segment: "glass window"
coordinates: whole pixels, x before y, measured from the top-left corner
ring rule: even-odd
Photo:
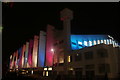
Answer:
[[[88,46],[88,45],[87,41],[84,41],[84,45],[87,46]]]
[[[92,46],[92,41],[89,41],[89,46]]]
[[[84,55],[85,55],[85,59],[93,59],[93,52],[91,51],[87,52],[85,52]]]
[[[110,65],[108,64],[99,64],[98,70],[99,68],[99,73],[107,73],[105,72],[109,73],[110,71]]]
[[[115,41],[112,41],[113,45],[114,48],[115,46]]]
[[[109,39],[107,39],[107,44],[111,44],[109,42]]]
[[[68,62],[72,62],[70,60],[70,56],[68,56]]]
[[[109,40],[110,44],[112,44],[112,40],[110,38]]]
[[[48,70],[51,71],[52,69],[52,67],[49,67]]]
[[[46,71],[46,76],[48,76],[48,71]]]
[[[106,40],[104,40],[104,44],[107,44]]]
[[[76,43],[72,42],[73,45],[76,45]]]
[[[64,58],[63,57],[59,57],[59,63],[64,63]]]
[[[82,42],[78,41],[78,44],[82,45]]]
[[[44,70],[47,70],[47,68],[44,68]]]
[[[82,54],[80,53],[76,54],[75,55],[75,61],[79,61],[82,60]]]
[[[97,44],[100,44],[100,40],[97,40]]]
[[[94,69],[94,65],[92,64],[88,65],[86,65],[85,68],[88,69]]]
[[[94,42],[93,40],[95,46],[97,43],[94,39]]]
[[[67,61],[70,62],[72,62],[72,56],[68,56],[68,57]]]
[[[103,40],[101,40],[101,43],[103,43]]]
[[[98,49],[97,52],[98,57],[103,58],[108,57],[108,54],[107,49],[101,48],[102,49]]]

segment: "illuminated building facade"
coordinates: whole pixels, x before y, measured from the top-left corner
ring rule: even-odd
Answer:
[[[103,68],[107,63],[113,67],[109,70],[115,69],[108,75],[117,76],[112,74],[116,74],[120,72],[120,70],[118,70],[118,67],[120,67],[116,61],[118,61],[119,59],[119,57],[117,57],[120,50],[119,46],[117,41],[116,41],[109,35],[75,35],[71,34],[71,27],[70,29],[71,24],[72,23],[70,23],[73,18],[73,12],[70,10],[66,8],[64,10],[60,12],[61,16],[61,20],[63,21],[63,30],[59,30],[55,29],[55,27],[51,25],[47,25],[47,32],[40,31],[40,32],[39,36],[35,35],[33,41],[32,39],[28,42],[25,44],[10,56],[10,69],[12,69],[19,68],[17,69],[26,68],[31,68],[46,67],[44,66],[50,67],[52,66],[58,73],[62,73],[67,74],[71,73],[73,75],[80,73],[83,75],[91,73],[95,75],[102,75],[96,70],[100,69],[99,67],[102,67],[102,69],[100,70],[105,69],[106,71],[106,68]],[[97,56],[96,54],[98,54],[98,56],[102,56],[103,58],[97,60]],[[95,58],[96,59],[89,60],[90,59],[93,58],[93,54]],[[108,58],[104,58],[107,54],[109,56]],[[101,62],[100,66],[99,65],[97,61]],[[101,49],[97,52],[95,52],[99,49]],[[116,67],[115,67],[111,65],[116,65]],[[48,70],[47,72],[46,71],[48,77]],[[112,59],[112,55],[114,55],[114,56]],[[45,75],[45,72],[42,73]],[[85,67],[86,65],[86,69],[84,69]],[[87,60],[84,59],[88,59],[88,60]],[[97,67],[94,66],[99,66]],[[92,57],[91,55],[92,53]]]
[[[73,50],[80,49],[86,47],[94,46],[95,45],[104,43],[104,44],[108,45],[112,44],[114,46],[112,47],[117,47],[118,45],[118,44],[111,36],[107,35],[71,35],[71,46]]]

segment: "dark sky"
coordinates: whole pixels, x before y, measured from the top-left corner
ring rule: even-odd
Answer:
[[[51,3],[53,2],[48,3],[44,3],[40,2],[41,3],[13,3],[13,5],[14,6],[10,7],[10,3],[6,4],[3,4],[3,8],[2,6],[3,12],[2,10],[3,16],[3,28],[4,26],[3,33],[3,56],[3,61],[6,60],[7,60],[8,56],[11,54],[20,47],[27,41],[30,39],[33,39],[33,35],[38,35],[38,34],[40,30],[44,30],[45,31],[47,23],[48,24],[50,24],[54,26],[59,29],[62,27],[62,21],[60,21],[60,11],[65,8],[68,8],[74,11],[74,18],[72,21],[72,33],[75,34],[109,34],[114,37],[114,38],[120,42],[120,35],[119,24],[120,20],[119,11],[119,3],[78,3],[80,2],[74,3]]]

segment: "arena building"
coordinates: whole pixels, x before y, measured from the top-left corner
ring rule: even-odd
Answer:
[[[61,19],[63,22],[63,30],[59,30],[55,29],[55,27],[51,25],[47,25],[47,30],[46,32],[42,31],[40,31],[40,34],[34,36],[34,39],[32,39],[17,50],[10,56],[10,70],[33,69],[37,68],[36,69],[40,70],[42,74],[41,73],[42,76],[59,75],[66,75],[75,76],[78,78],[86,78],[84,77],[91,78],[101,78],[105,76],[107,74],[109,78],[114,78],[114,79],[119,77],[120,69],[119,70],[120,65],[120,61],[119,63],[120,57],[120,48],[118,43],[112,36],[108,35],[77,35],[71,34],[71,21],[73,18],[73,13],[70,9],[66,8],[60,12]],[[33,72],[31,72],[33,75],[34,71],[35,70],[30,70]]]

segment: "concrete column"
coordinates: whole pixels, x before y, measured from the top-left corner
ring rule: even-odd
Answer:
[[[27,60],[28,63],[28,67],[32,67],[32,59],[33,47],[33,40],[30,40],[29,44],[28,55],[28,62]]]
[[[38,67],[44,67],[45,63],[45,55],[46,41],[46,33],[42,31],[40,31],[39,40],[39,44],[38,57]]]
[[[54,28],[54,27],[50,25],[47,25],[47,30],[46,43],[46,66],[52,66],[53,64],[53,59],[54,49],[53,45],[54,41],[54,30],[53,32]]]
[[[37,63],[38,53],[38,36],[35,35],[34,38],[33,50],[32,59],[32,67],[37,67]]]
[[[24,67],[27,68],[28,56],[29,43],[30,42],[26,42],[26,47],[25,54],[24,63]]]
[[[21,64],[21,68],[25,67],[24,66],[24,60],[25,56],[24,58],[25,54],[25,50],[26,46],[24,43],[22,50],[22,57],[21,61],[22,59]]]

